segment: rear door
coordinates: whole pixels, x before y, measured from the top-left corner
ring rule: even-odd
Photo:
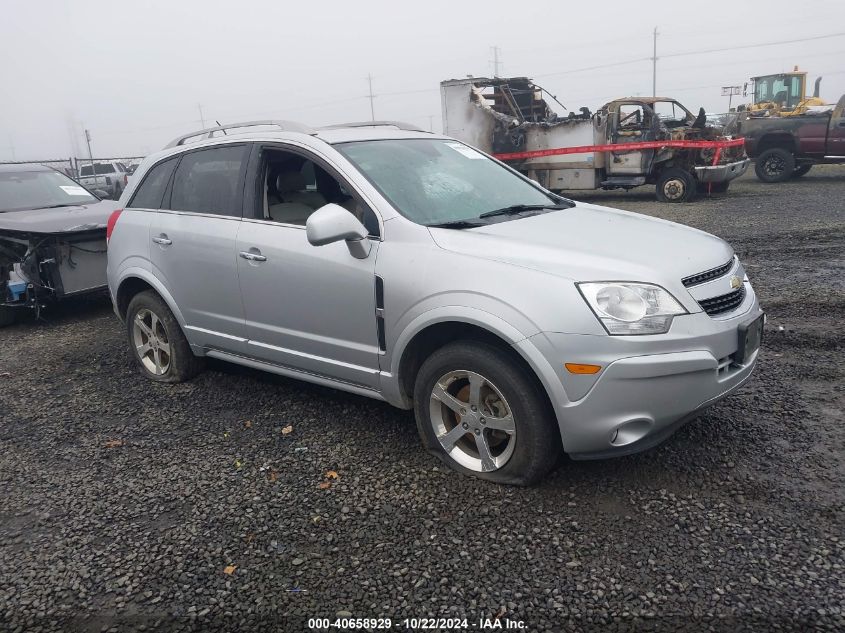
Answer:
[[[249,148],[248,144],[228,144],[194,150],[183,154],[150,232],[153,272],[170,293],[186,322],[185,333],[191,345],[236,353],[242,353],[245,341],[244,318],[237,277],[236,240],[241,220],[244,176]]]
[[[845,95],[839,101],[832,114],[829,130],[827,150],[827,155],[834,156],[845,156]]]

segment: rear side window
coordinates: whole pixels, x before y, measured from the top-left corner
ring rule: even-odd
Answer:
[[[184,154],[175,174],[169,209],[196,212],[240,217],[242,205],[242,170],[247,147],[243,146],[226,146],[197,151]]]
[[[159,209],[161,205],[166,188],[177,162],[178,158],[173,158],[155,165],[147,174],[136,192],[127,206],[129,208]]]

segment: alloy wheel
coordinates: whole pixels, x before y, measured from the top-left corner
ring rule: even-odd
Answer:
[[[769,177],[776,178],[783,174],[786,168],[786,163],[782,157],[777,155],[772,155],[767,158],[763,166],[763,170]]]
[[[133,320],[133,340],[136,352],[143,366],[151,373],[155,375],[164,375],[169,370],[171,362],[171,348],[166,329],[157,315],[150,310],[145,308],[138,311]]]
[[[488,379],[478,373],[466,370],[456,370],[443,375],[434,384],[430,398],[430,419],[435,435],[446,453],[460,465],[475,472],[490,472],[502,468],[512,456],[516,441],[516,427],[513,411],[500,390]]]

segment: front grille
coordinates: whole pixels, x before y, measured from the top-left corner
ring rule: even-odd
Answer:
[[[728,273],[734,265],[734,259],[732,259],[720,266],[682,279],[682,282],[685,287],[692,287],[720,277]]]
[[[704,311],[710,316],[714,316],[735,310],[743,302],[746,292],[743,285],[740,288],[727,294],[707,299],[700,300],[699,304]]]

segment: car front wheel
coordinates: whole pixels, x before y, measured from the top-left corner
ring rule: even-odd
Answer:
[[[694,199],[697,189],[697,184],[695,178],[688,172],[680,168],[674,167],[670,167],[661,173],[656,184],[656,194],[658,201],[672,203],[688,202]]]
[[[145,291],[136,295],[129,304],[126,317],[127,335],[131,352],[142,373],[151,380],[174,383],[189,380],[202,370],[202,360],[194,355],[178,323],[169,308],[159,295],[152,291]]]
[[[515,485],[530,485],[542,478],[556,463],[561,453],[559,430],[549,405],[536,380],[509,355],[497,347],[483,343],[467,341],[450,344],[434,352],[423,364],[416,378],[414,398],[418,430],[424,446],[454,470],[496,482]]]

